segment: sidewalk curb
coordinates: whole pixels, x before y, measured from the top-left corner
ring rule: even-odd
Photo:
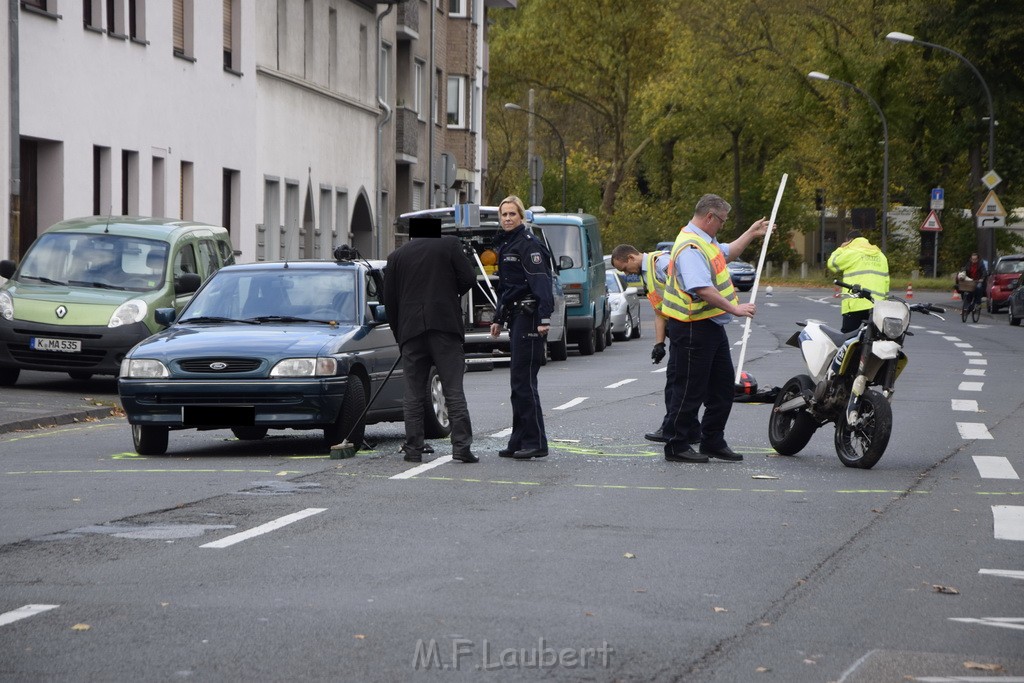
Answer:
[[[88,421],[121,416],[116,414],[117,408],[107,406],[99,408],[23,420],[0,424],[0,434],[60,426]]]

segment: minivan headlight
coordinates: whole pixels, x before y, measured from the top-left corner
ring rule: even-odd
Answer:
[[[12,298],[8,292],[0,292],[0,316],[7,320],[13,320],[14,316],[14,307]]]
[[[332,357],[321,357],[317,358],[295,358],[282,360],[276,364],[270,373],[270,377],[299,377],[332,376],[336,374],[337,368],[337,360]]]
[[[108,323],[108,327],[113,328],[140,322],[145,319],[148,312],[148,306],[146,302],[140,299],[133,299],[120,304],[114,311]]]

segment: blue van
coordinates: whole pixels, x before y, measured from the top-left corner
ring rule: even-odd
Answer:
[[[553,250],[552,256],[557,263],[567,256],[573,261],[570,267],[560,269],[558,275],[565,297],[569,342],[577,344],[581,355],[590,355],[604,350],[611,336],[610,313],[605,278],[606,271],[598,222],[593,215],[581,213],[548,213],[539,207],[531,207],[534,231],[542,233]]]

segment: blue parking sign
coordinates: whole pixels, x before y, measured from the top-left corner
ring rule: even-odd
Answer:
[[[931,190],[930,210],[940,210],[944,208],[944,189],[940,187],[936,187]]]

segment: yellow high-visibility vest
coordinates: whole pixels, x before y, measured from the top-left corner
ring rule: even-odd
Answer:
[[[699,298],[693,296],[682,287],[681,279],[676,272],[676,259],[683,249],[689,248],[698,249],[702,252],[710,265],[714,285],[720,294],[734,305],[738,303],[738,298],[730,277],[725,256],[718,245],[707,242],[696,234],[683,228],[673,245],[661,311],[663,315],[684,322],[689,322],[706,319],[725,314],[724,310],[715,307]]]
[[[656,276],[655,264],[657,257],[661,256],[664,252],[660,251],[646,253],[646,268],[644,276],[644,282],[647,292],[647,298],[656,312],[661,310],[665,287],[662,283],[658,282]]]

